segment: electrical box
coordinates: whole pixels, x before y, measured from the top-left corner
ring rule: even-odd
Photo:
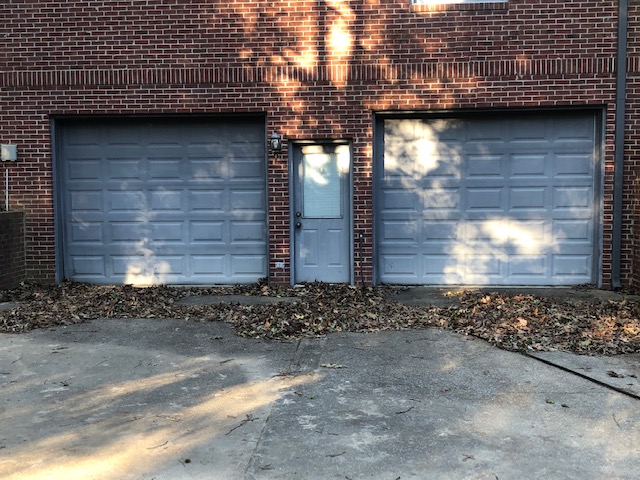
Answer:
[[[0,147],[0,160],[4,162],[13,162],[17,161],[17,145],[2,144]]]

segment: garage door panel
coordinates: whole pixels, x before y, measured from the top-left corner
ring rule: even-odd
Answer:
[[[434,153],[430,152],[429,149],[422,146],[422,159],[415,165],[413,174],[417,174],[421,173],[430,175],[428,176],[437,181],[456,180],[462,177],[462,172],[460,166],[460,159],[458,153],[449,148],[443,149]],[[405,168],[405,174],[410,172]]]
[[[402,146],[404,142],[422,139],[424,136],[423,131],[425,127],[424,123],[417,119],[395,119],[384,122],[384,136],[390,140],[384,144],[392,148]],[[431,126],[426,126],[426,128],[437,128],[438,125],[436,120]],[[447,140],[446,135],[441,136],[443,143]]]
[[[69,203],[74,212],[78,213],[85,212],[96,212],[101,213],[103,206],[103,191],[79,189],[73,192],[70,192],[69,199]]]
[[[72,221],[71,224],[71,235],[70,242],[77,244],[81,243],[84,244],[89,244],[100,245],[105,241],[104,230],[104,226],[102,222],[97,222],[85,221],[80,223]]]
[[[432,280],[438,279],[437,283],[443,282],[445,278],[444,272],[447,272],[447,275],[457,277],[457,271],[451,271],[451,261],[455,258],[448,254],[423,254],[422,256],[423,268],[426,276]]]
[[[110,244],[121,243],[136,242],[141,238],[142,222],[127,221],[129,222],[117,221],[112,220],[108,222],[103,222],[106,229],[110,232],[110,236],[105,239],[105,243],[112,243]]]
[[[455,145],[457,145],[457,138],[454,132],[445,132],[439,129],[440,124],[426,125],[418,119],[404,119],[385,122],[385,136],[392,140],[384,146],[392,161],[385,164],[384,174],[387,179],[400,178],[415,178],[429,173],[433,178],[460,178],[460,156]],[[428,140],[440,135],[440,141],[437,145]]]
[[[190,172],[189,177],[189,181],[193,183],[208,183],[212,182],[223,183],[224,179],[228,177],[228,167],[224,166],[222,159],[206,158],[206,152],[202,160],[197,160],[191,159],[189,162],[189,168]]]
[[[66,148],[71,152],[77,151],[79,147],[89,146],[93,147],[101,144],[105,132],[102,128],[95,126],[85,125],[85,127],[75,135],[66,142]]]
[[[153,259],[153,270],[154,275],[163,275],[170,276],[176,279],[182,278],[188,275],[186,268],[185,255],[156,254]],[[149,263],[143,263],[143,268],[142,272],[144,272],[144,268],[151,270],[149,267]]]
[[[416,191],[397,190],[394,188],[390,188],[385,196],[382,208],[386,211],[396,211],[401,210],[415,212],[416,210]]]
[[[80,280],[90,278],[106,278],[106,266],[103,256],[93,255],[74,255],[71,260],[74,269],[79,272],[83,272],[76,277]]]
[[[184,208],[183,204],[183,200],[185,196],[183,189],[171,190],[166,188],[159,190],[151,189],[148,191],[149,201],[149,210],[152,215],[155,214],[177,212],[183,212]]]
[[[407,281],[414,282],[418,280],[417,267],[417,263],[418,255],[403,254],[395,255],[393,254],[383,255],[381,265],[385,275],[397,280],[395,283],[404,283],[400,279]]]
[[[89,152],[94,155],[98,149],[102,149],[102,147],[108,147],[108,154],[105,158],[116,160],[125,159],[138,160],[144,157],[144,148],[137,143],[129,144],[115,144],[106,142],[108,143],[94,145],[85,147],[84,152]]]
[[[457,132],[457,138],[464,146],[476,143],[482,145],[487,145],[491,143],[504,143],[504,129],[509,127],[500,119],[496,117],[487,117],[481,122],[475,122],[471,124],[463,119],[451,119],[446,123]],[[447,127],[439,127],[444,130],[447,130]]]
[[[140,181],[140,161],[136,159],[111,159],[109,158],[103,161],[97,161],[101,164],[96,166],[96,174],[101,176],[108,182],[136,181]]]
[[[224,235],[224,221],[191,221],[189,231],[189,243],[193,246],[198,243],[208,244],[213,243],[224,243],[223,233]]]
[[[503,218],[492,219],[477,221],[470,220],[464,223],[464,241],[470,243],[478,243],[485,246],[489,249],[499,246],[503,251],[511,247],[517,249],[527,247],[532,249],[544,239],[544,224],[514,222]]]
[[[467,178],[484,178],[488,177],[492,178],[500,177],[504,177],[504,174],[502,166],[502,155],[471,154],[467,154],[468,161]]]
[[[398,221],[388,220],[382,223],[381,236],[381,242],[391,242],[395,244],[400,243],[418,243],[418,234],[417,219],[413,220],[402,220]]]
[[[221,142],[209,143],[211,142],[199,142],[195,139],[184,146],[183,152],[186,160],[188,165],[193,165],[203,160],[213,161],[221,159],[224,153],[223,147]],[[212,131],[204,135],[215,135]]]
[[[487,221],[485,220],[477,221],[470,220],[464,223],[460,223],[461,229],[464,233],[463,239],[467,242],[485,242],[488,240],[493,240],[496,236],[501,234],[506,228],[503,224],[505,222],[499,221]],[[504,238],[505,242],[508,239]]]
[[[378,277],[384,283],[452,283],[557,285],[592,282],[595,251],[596,214],[595,191],[595,116],[590,113],[481,115],[433,120],[429,118],[385,119],[382,154],[377,160],[375,175],[378,192]],[[432,172],[450,168],[460,173],[456,177],[444,178]],[[414,166],[419,163],[437,165],[432,169]],[[453,167],[446,165],[450,161],[456,162]]]
[[[461,211],[461,204],[460,189],[455,187],[443,187],[441,188],[436,188],[436,194],[433,193],[433,189],[426,188],[421,191],[420,199],[425,211],[434,211],[453,213]]]
[[[582,115],[577,114],[573,115],[566,115],[561,118],[554,119],[549,125],[551,138],[561,141],[575,142],[582,141],[586,145],[592,144],[593,140],[593,120],[592,115],[586,114]]]
[[[231,161],[228,175],[230,179],[237,181],[252,181],[256,183],[262,183],[264,178],[264,167],[262,163],[259,164],[254,161],[242,160],[236,159]]]
[[[144,191],[139,190],[137,191],[106,191],[106,200],[105,205],[106,213],[115,212],[138,212],[147,211],[148,207],[147,202],[147,197]],[[97,203],[95,207],[99,207]]]
[[[565,186],[555,188],[553,192],[553,210],[568,209],[572,210],[581,209],[591,211],[593,203],[593,189],[589,186],[582,186],[572,187]]]
[[[587,154],[578,155],[569,153],[570,154],[559,154],[554,157],[553,162],[553,175],[557,177],[562,177],[567,176],[573,178],[583,178],[587,181],[590,181],[593,175],[593,170],[594,166],[591,160],[591,155]]]
[[[548,245],[550,238],[548,222],[543,220],[524,221],[500,217],[478,221],[470,220],[458,223],[458,231],[464,232],[460,238],[466,244],[477,244],[474,248],[483,247],[487,249],[495,248],[505,252],[511,250],[522,253],[531,253],[540,251]],[[462,249],[462,245],[450,246],[450,250]]]
[[[136,128],[122,129],[120,124],[115,123],[105,124],[101,124],[96,122],[95,125],[89,126],[83,129],[97,130],[100,136],[99,140],[94,144],[100,147],[104,145],[110,146],[121,146],[128,145],[136,148],[140,148],[144,126],[139,124],[134,127]],[[83,133],[77,131],[73,133],[75,138]]]
[[[157,254],[152,256],[142,257],[135,255],[111,255],[112,275],[123,281],[128,278],[137,277],[148,276],[154,273],[163,273],[177,276],[181,276],[185,274],[184,263],[184,256],[168,255],[163,255]]]
[[[548,257],[545,255],[510,255],[508,263],[508,272],[509,278],[517,278],[528,281],[533,278],[544,280],[548,275]]]
[[[183,244],[186,240],[185,224],[181,221],[171,222],[165,221],[167,222],[153,222],[151,225],[151,240],[155,242],[160,242],[164,244],[170,243]]]
[[[264,222],[240,221],[230,221],[230,236],[232,242],[255,243],[264,243],[266,234],[264,226]]]
[[[467,209],[472,210],[480,210],[488,212],[501,212],[504,210],[503,203],[503,187],[489,187],[477,188],[468,188],[466,193],[467,195]]]
[[[417,220],[421,218],[421,215],[417,211],[409,209],[399,209],[395,210],[385,210],[385,221],[405,221],[412,222]]]
[[[132,129],[133,136],[130,138],[136,139],[136,143],[142,143],[146,146],[166,146],[179,145],[184,142],[189,141],[189,137],[190,132],[173,123],[162,122],[162,123],[150,120],[139,129]],[[116,131],[118,141],[120,138],[120,132]]]
[[[553,260],[553,274],[556,276],[560,276],[566,278],[576,278],[582,281],[582,279],[590,277],[591,271],[591,259],[589,254],[585,254],[581,255],[578,254],[574,255],[556,255]]]
[[[524,134],[520,131],[520,127],[517,123],[513,125],[508,134],[510,136],[509,141],[510,150],[525,153],[544,153],[549,151],[550,141],[548,137],[549,133],[542,130],[532,131]],[[548,138],[544,138],[546,134]]]
[[[266,194],[264,124],[260,121],[235,121],[163,119],[142,120],[128,119],[124,121],[67,122],[61,127],[62,212],[65,226],[64,249],[65,277],[97,283],[233,283],[255,281],[267,275]]]
[[[521,248],[527,248],[532,249],[537,248],[541,245],[547,244],[550,240],[550,223],[547,219],[531,220],[527,220],[510,218],[507,221],[507,237],[508,241],[519,246]]]
[[[101,165],[99,159],[78,158],[76,159],[69,160],[67,168],[67,174],[70,179],[77,182],[86,181],[100,181],[101,173]]]
[[[590,219],[585,219],[581,220],[553,220],[553,241],[556,243],[576,243],[576,242],[589,244],[589,245],[593,243],[593,230]]]
[[[442,243],[448,244],[452,241],[457,241],[459,238],[459,233],[460,229],[457,221],[447,220],[429,220],[425,222],[423,229],[424,231],[424,242],[429,244]]]
[[[491,280],[499,278],[503,276],[501,272],[503,262],[500,255],[484,254],[468,254],[461,258],[464,266],[464,276],[470,283],[484,283],[488,277]]]
[[[225,255],[194,255],[190,257],[191,270],[193,275],[201,278],[220,277],[226,276],[224,267],[225,263]]]
[[[201,213],[223,212],[225,198],[224,191],[216,189],[199,189],[197,190],[191,187],[187,191],[187,198],[188,208],[190,212],[203,212]]]
[[[251,144],[255,146],[262,146],[263,135],[261,130],[253,129],[235,129],[231,130],[225,129],[223,125],[219,126],[222,130],[221,132],[228,136],[230,143],[235,145],[242,144]]]
[[[255,218],[264,216],[264,202],[265,192],[262,188],[252,189],[244,187],[245,188],[237,188],[229,192],[230,200],[230,205],[234,216],[237,216],[243,218]]]
[[[163,184],[172,180],[179,182],[182,182],[182,162],[179,156],[178,158],[148,158],[148,181],[152,183],[155,182]]]
[[[543,154],[529,155],[515,153],[511,155],[509,163],[510,167],[511,177],[516,178],[524,177],[529,178],[545,178],[547,175],[546,169],[547,159],[547,155]]]
[[[518,210],[546,210],[546,205],[549,203],[546,201],[547,189],[545,186],[537,187],[513,187],[509,189],[509,211]]]
[[[261,275],[266,267],[265,262],[265,257],[261,255],[231,255],[231,269],[230,274],[237,277],[242,276],[246,278],[255,278],[256,275]]]

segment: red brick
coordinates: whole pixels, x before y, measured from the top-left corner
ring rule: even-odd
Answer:
[[[122,0],[82,1],[14,1],[1,4],[0,46],[0,132],[2,143],[18,143],[21,158],[12,174],[12,207],[26,212],[27,278],[53,280],[54,256],[51,115],[73,115],[267,113],[267,132],[278,131],[287,139],[348,138],[354,147],[354,230],[365,230],[365,281],[372,281],[372,206],[371,199],[372,111],[410,111],[599,106],[603,106],[603,221],[602,284],[610,282],[611,219],[615,107],[616,2],[542,0],[535,2],[516,1],[431,8],[410,6],[410,2],[318,2],[314,0],[203,2],[134,2]],[[629,87],[625,157],[625,213],[623,217],[623,257],[622,274],[625,285],[640,282],[640,235],[633,226],[640,218],[640,123],[640,6],[630,5]],[[271,271],[272,280],[289,281],[288,169],[282,159],[269,158],[269,191],[281,197],[269,205],[271,265],[284,260],[286,269]],[[353,48],[348,56],[330,50],[326,37],[340,21],[348,25]]]

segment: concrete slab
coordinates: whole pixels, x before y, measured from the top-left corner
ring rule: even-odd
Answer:
[[[19,303],[15,302],[1,302],[0,305],[0,311],[12,310],[13,309],[17,308],[19,305]]]
[[[471,291],[498,292],[505,294],[528,294],[545,298],[555,298],[567,300],[608,301],[619,301],[626,300],[640,301],[640,296],[588,287],[581,288],[569,287],[531,287],[527,286],[519,287],[485,286],[479,287],[463,286],[438,287],[434,286],[410,286],[389,297],[390,300],[413,306],[428,306],[445,307],[459,304],[458,294]]]
[[[290,367],[297,344],[249,340],[236,337],[230,326],[221,323],[201,324],[170,320],[103,320],[71,327],[36,331],[21,335],[0,335],[0,479],[123,479],[242,478],[273,404],[287,388],[308,381],[308,376],[292,379],[277,374]]]
[[[522,355],[498,350],[483,341],[437,329],[366,334],[333,334],[324,339],[306,339],[295,342],[275,342],[238,338],[226,324],[151,320],[104,320],[17,335],[0,335],[0,477],[11,479],[295,479],[426,478],[449,479],[567,479],[636,478],[640,465],[640,402],[626,395]],[[607,368],[606,359],[590,368]]]
[[[564,352],[535,352],[530,355],[550,363],[575,372],[597,381],[630,393],[640,398],[640,354],[632,354],[602,357],[585,356]]]
[[[302,371],[320,372],[321,376],[317,381],[302,385],[276,405],[249,469],[249,479],[371,478],[502,479],[635,478],[640,467],[640,436],[638,402],[520,355],[495,349],[484,342],[438,330],[423,331],[364,334],[342,334],[328,337],[313,355],[315,362]],[[304,340],[307,345],[319,342]]]

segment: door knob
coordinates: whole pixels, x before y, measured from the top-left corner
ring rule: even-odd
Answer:
[[[299,229],[300,228],[302,227],[302,223],[300,222],[296,222],[295,227]]]
[[[302,215],[300,211],[297,211],[295,215],[295,216],[299,218]]]

